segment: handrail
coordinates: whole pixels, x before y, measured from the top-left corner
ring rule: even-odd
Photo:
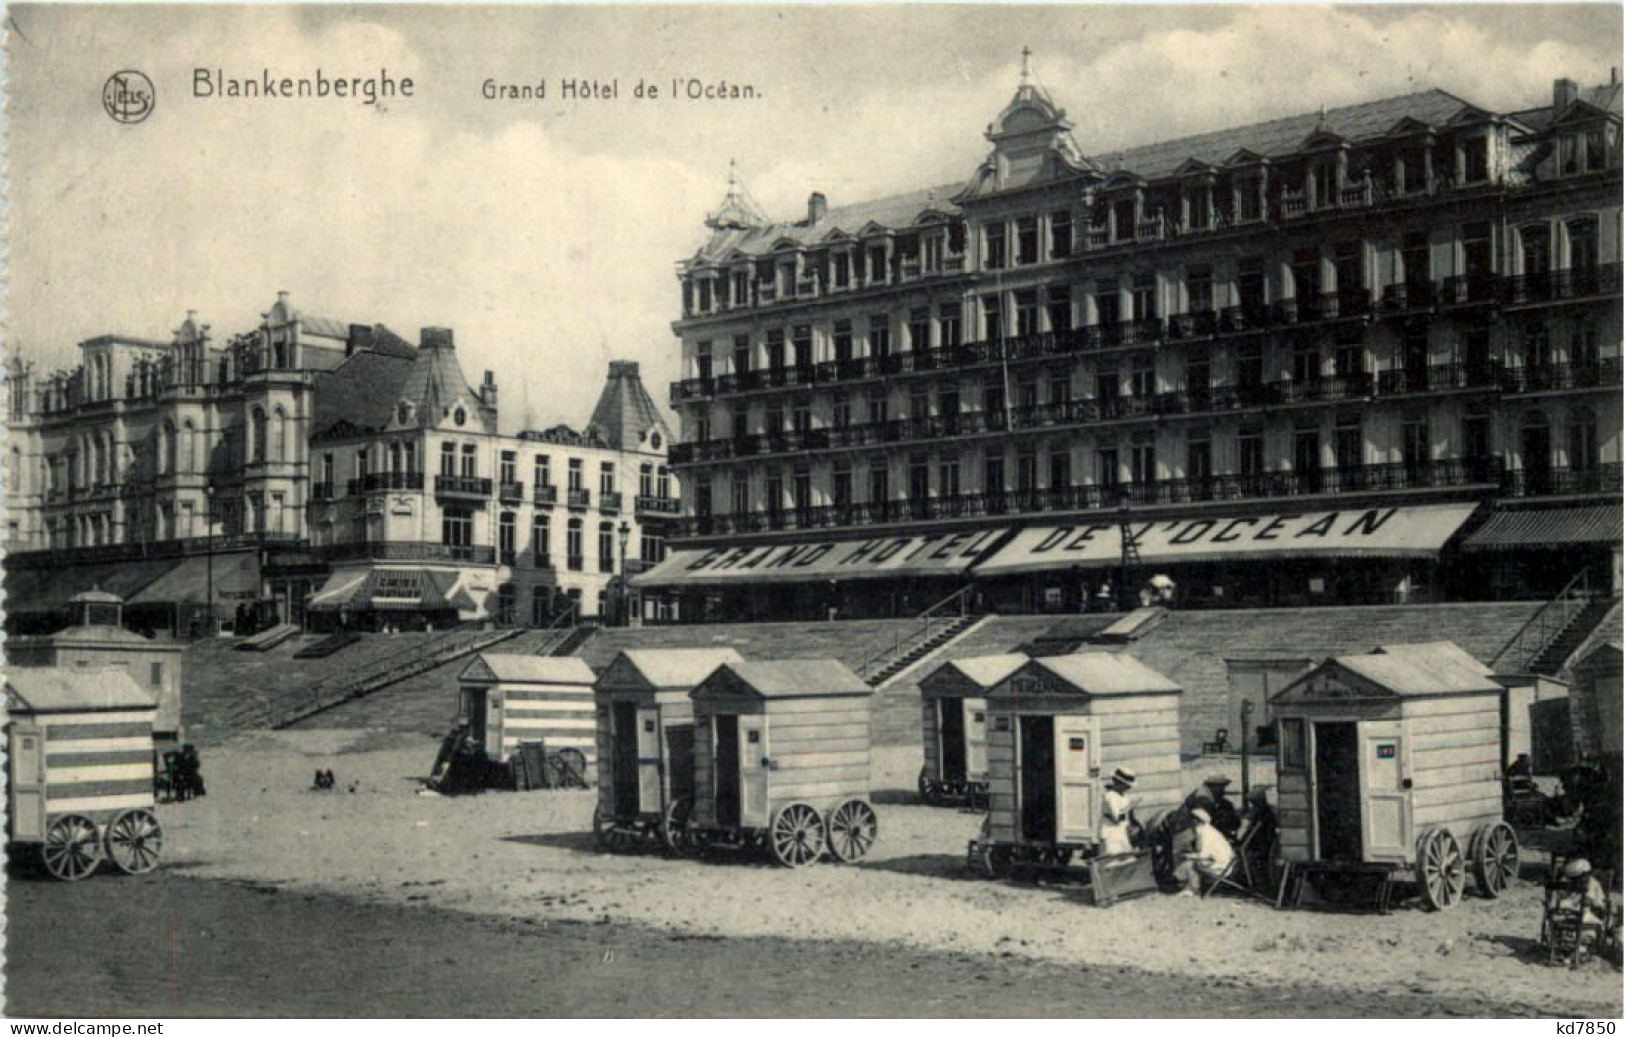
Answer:
[[[941,618],[939,614],[948,606],[957,604],[959,618],[968,615],[973,585],[967,584],[924,610],[915,617],[921,624],[918,630],[911,628],[906,633],[900,630],[894,637],[894,643],[890,648],[877,650],[864,659],[859,669],[859,676],[868,679],[871,667],[884,658],[895,658],[901,654],[903,643],[928,640],[933,622]]]
[[[1583,570],[1568,581],[1555,597],[1547,602],[1519,628],[1492,659],[1490,667],[1498,672],[1524,672],[1568,625],[1592,598],[1588,570]],[[1503,666],[1508,660],[1516,663],[1511,667]]]

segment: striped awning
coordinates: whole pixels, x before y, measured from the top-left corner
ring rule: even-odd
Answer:
[[[1496,513],[1480,528],[1469,535],[1463,547],[1468,550],[1558,549],[1590,544],[1619,544],[1625,537],[1625,519],[1622,515],[1622,506],[1618,503],[1557,508],[1507,510]]]
[[[366,610],[417,611],[471,610],[476,606],[468,594],[457,586],[457,573],[419,569],[383,568],[368,571],[334,574],[306,605],[309,609],[362,611]]]

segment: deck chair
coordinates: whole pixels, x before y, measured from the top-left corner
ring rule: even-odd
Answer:
[[[1259,827],[1255,825],[1239,843],[1232,842],[1233,855],[1229,864],[1217,876],[1204,876],[1206,880],[1200,898],[1205,899],[1218,890],[1228,888],[1244,896],[1255,895],[1254,881],[1250,864],[1247,855],[1248,840]]]

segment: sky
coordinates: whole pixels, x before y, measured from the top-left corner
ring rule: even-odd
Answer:
[[[1304,7],[1151,6],[635,7],[69,7],[13,5],[6,36],[10,96],[10,266],[5,343],[46,369],[74,363],[75,343],[106,332],[164,339],[195,309],[219,340],[254,327],[282,289],[302,311],[347,322],[385,324],[415,342],[420,326],[452,326],[470,380],[497,371],[504,430],[586,422],[610,359],[639,360],[649,392],[663,405],[678,368],[676,265],[704,242],[703,217],[722,200],[732,159],[751,196],[775,219],[798,219],[815,189],[836,205],[966,179],[988,151],[982,132],[1013,94],[1025,45],[1039,80],[1068,112],[1086,154],[1434,87],[1502,111],[1548,103],[1554,77],[1605,83],[1620,54],[1620,5]],[[197,68],[257,80],[266,67],[283,76],[411,76],[415,94],[370,106],[348,99],[229,99],[193,97]],[[101,109],[102,84],[120,69],[140,69],[154,82],[158,104],[141,124],[118,124]],[[670,99],[672,78],[751,85],[755,100]],[[548,84],[546,101],[489,101],[480,96],[484,81]],[[617,99],[563,99],[562,79],[619,81]],[[661,98],[635,99],[638,81],[661,85]]]

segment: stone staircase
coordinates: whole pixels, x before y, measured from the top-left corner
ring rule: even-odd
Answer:
[[[966,615],[950,618],[932,629],[919,639],[903,647],[892,656],[879,660],[864,677],[865,681],[873,687],[880,687],[932,655],[980,622],[982,617]]]

